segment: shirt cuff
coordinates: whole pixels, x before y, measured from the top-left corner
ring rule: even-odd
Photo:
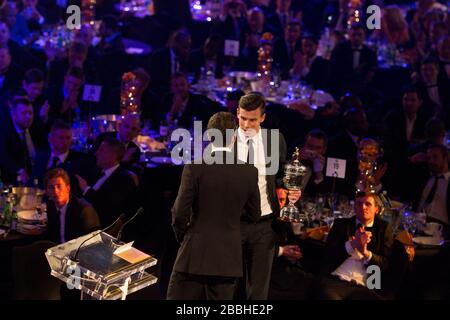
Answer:
[[[278,252],[278,257],[281,257],[283,255],[284,249],[282,246],[280,246]]]
[[[349,239],[345,244],[345,248],[348,254],[348,255],[352,256],[353,255],[355,251],[353,247],[351,246],[351,242]]]
[[[368,257],[364,257],[364,260],[365,264],[368,264],[370,260],[371,260],[373,255],[371,251],[369,251],[369,253]]]
[[[86,186],[88,187],[84,188],[83,192],[83,196],[86,195],[86,194],[89,190],[90,189],[92,188],[90,186]]]

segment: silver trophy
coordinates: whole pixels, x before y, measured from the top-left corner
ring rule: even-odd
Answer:
[[[298,148],[296,148],[291,161],[287,163],[284,167],[284,172],[283,181],[284,185],[288,191],[302,191],[305,187],[308,181],[311,174],[311,170],[307,167],[301,164],[299,157],[300,153]],[[284,221],[291,222],[300,222],[300,213],[294,202],[289,201],[288,205],[283,208],[280,213],[280,219]]]

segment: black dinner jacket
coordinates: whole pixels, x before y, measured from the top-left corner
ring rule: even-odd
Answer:
[[[12,122],[10,115],[4,120],[0,127],[0,163],[1,177],[4,182],[15,184],[17,177],[17,171],[23,168],[26,169],[27,173],[31,176],[33,164],[31,158],[27,160],[24,145]],[[34,147],[37,150],[39,146],[36,142],[36,137],[35,128],[32,126],[29,130],[32,141],[33,141]]]
[[[100,228],[100,222],[97,213],[92,206],[72,195],[71,195],[65,215],[65,240],[68,241],[79,237]],[[57,213],[56,207],[53,201],[49,201],[47,208],[48,219],[47,238],[51,241],[58,243],[61,243],[60,230],[60,219]]]
[[[71,187],[71,192],[78,197],[82,196],[81,190],[79,186],[78,181],[75,176],[75,174],[85,177],[89,180],[96,175],[95,159],[91,156],[72,149],[70,149],[67,157],[63,163],[60,163],[56,166],[65,170],[69,175]],[[43,178],[48,170],[47,168],[50,160],[51,150],[48,148],[38,150],[36,154],[35,164],[33,168],[33,178],[38,180],[40,185],[43,186]]]
[[[351,237],[355,235],[357,227],[356,224],[356,216],[350,218],[336,219],[328,236],[321,268],[321,272],[325,274],[329,274],[338,268],[349,256],[345,247],[345,242],[351,239]],[[368,245],[368,250],[372,252],[373,255],[371,259],[368,263],[370,265],[374,264],[379,266],[382,271],[387,270],[389,265],[389,259],[393,242],[393,235],[391,226],[377,215],[375,218],[372,233],[372,239]]]
[[[120,165],[107,180],[102,184],[98,190],[95,190],[91,188],[84,194],[83,198],[92,204],[92,205],[99,214],[101,224],[104,228],[109,225],[114,221],[122,214],[126,214],[127,216],[131,216],[139,206],[138,198],[136,188],[137,188],[128,170],[125,169]],[[96,181],[94,181],[91,187],[95,185]]]
[[[247,219],[256,222],[261,215],[257,168],[244,163],[228,164],[185,164],[177,198],[172,209],[172,224],[178,240],[181,244],[174,266],[174,271],[200,275],[238,277],[242,277],[242,251],[240,229],[240,223],[241,215],[245,212]],[[215,156],[219,157],[225,162],[226,152],[216,152]],[[232,162],[234,156],[230,154]]]

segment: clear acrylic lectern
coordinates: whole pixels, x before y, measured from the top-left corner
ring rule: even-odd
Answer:
[[[47,250],[46,257],[51,269],[51,275],[67,283],[68,288],[81,290],[82,299],[114,300],[119,299],[125,299],[127,294],[140,290],[157,282],[157,278],[144,270],[157,264],[156,259],[132,247],[131,244],[115,243],[115,238],[104,232],[96,231],[89,234],[51,248]],[[79,247],[77,259],[73,259]],[[79,246],[88,239],[81,247]]]

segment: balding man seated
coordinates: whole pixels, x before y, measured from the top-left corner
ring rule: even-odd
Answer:
[[[90,186],[83,177],[77,176],[80,186],[83,191],[83,198],[92,204],[99,214],[102,226],[107,226],[117,219],[121,214],[132,215],[139,206],[136,196],[136,185],[128,170],[125,169],[120,163],[125,153],[125,147],[119,140],[109,137],[105,137],[95,154],[97,161],[97,166],[101,169],[101,173],[94,182]]]

